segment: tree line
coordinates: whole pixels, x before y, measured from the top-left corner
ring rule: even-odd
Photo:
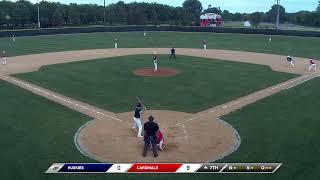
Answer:
[[[90,25],[99,25],[103,24],[110,25],[139,25],[152,24],[156,25],[160,24],[181,25],[199,25],[199,15],[206,13],[216,13],[222,15],[223,21],[243,21],[250,20],[254,26],[262,22],[275,22],[278,6],[274,4],[269,11],[265,13],[261,12],[256,12],[251,14],[243,13],[230,13],[229,11],[210,6],[205,10],[199,0],[185,0],[181,7],[176,7],[155,3],[124,3],[123,0],[105,7],[100,5],[92,4],[80,4],[72,3],[67,5],[56,2],[39,1],[39,4],[34,4],[26,0],[20,0],[13,2],[5,0],[0,0],[0,29],[33,28],[37,27],[38,17],[38,13],[37,9],[39,5],[41,27],[56,27],[67,26]],[[280,5],[280,22],[287,22],[295,24],[320,27],[320,0],[317,10],[312,12],[308,11],[302,11],[295,13],[286,13],[285,8]]]

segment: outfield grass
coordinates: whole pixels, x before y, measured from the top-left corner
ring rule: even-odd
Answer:
[[[232,124],[234,128],[238,131],[242,139],[242,143],[239,149],[228,157],[222,161],[227,162],[283,162],[284,164],[275,175],[261,176],[258,179],[298,179],[319,179],[320,175],[319,171],[320,153],[319,133],[320,121],[319,122],[320,113],[319,109],[320,103],[320,93],[318,90],[320,87],[320,77],[295,88],[288,90],[282,92],[250,105],[240,110],[223,117],[223,119]],[[255,175],[255,178],[245,178],[248,179],[257,179]]]
[[[110,33],[99,33],[77,34],[42,36],[28,37],[17,37],[16,44],[12,42],[11,38],[0,38],[0,50],[7,50],[9,56],[61,51],[72,50],[94,49],[99,48],[114,48],[114,38],[119,38],[119,48],[147,48],[169,48],[173,46],[178,48],[202,48],[202,42],[205,38],[208,42],[208,48],[246,51],[255,52],[260,52],[274,54],[298,56],[307,58],[312,57],[320,60],[320,55],[318,47],[320,46],[320,38],[295,37],[281,36],[274,36],[272,44],[268,42],[268,37],[264,35],[227,34],[213,33],[194,33],[172,32],[150,32],[147,37],[143,37],[143,32],[114,32]]]
[[[182,72],[174,77],[165,78],[147,77],[139,77],[132,74],[133,70],[144,67],[151,67],[150,55],[133,55],[131,56],[116,57],[89,61],[77,62],[46,66],[35,72],[15,75],[17,77],[65,95],[114,112],[124,112],[131,111],[136,101],[135,97],[138,96],[142,98],[149,109],[153,109],[172,110],[186,112],[195,113],[249,94],[294,77],[296,77],[296,75],[272,71],[268,66],[250,64],[217,60],[211,60],[202,58],[183,56],[179,56],[175,62],[170,62],[168,57],[160,56],[160,67],[172,67]]]
[[[6,180],[21,179],[19,180],[30,179],[37,180],[44,179],[44,172],[53,162],[62,162],[66,161],[75,162],[91,161],[80,154],[73,143],[73,137],[79,127],[90,119],[90,118],[61,106],[53,103],[41,97],[32,94],[8,83],[0,81],[0,98],[1,96],[0,107],[1,111],[0,118],[0,145],[1,149],[0,158],[1,162],[0,167],[0,179]]]

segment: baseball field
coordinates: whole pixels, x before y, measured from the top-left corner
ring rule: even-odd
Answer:
[[[271,44],[267,40],[268,36],[254,35],[202,33],[150,32],[145,38],[140,31],[129,33],[100,33],[21,37],[17,37],[14,44],[10,38],[0,38],[0,50],[6,50],[9,64],[0,66],[0,104],[1,156],[0,175],[1,179],[103,179],[107,178],[132,179],[158,179],[163,178],[196,179],[210,178],[223,179],[317,179],[319,175],[318,155],[320,146],[318,142],[319,112],[319,73],[307,71],[309,56],[320,60],[320,54],[317,48],[320,44],[320,38],[311,38],[274,36]],[[106,162],[280,162],[284,163],[276,174],[268,175],[71,175],[49,175],[43,173],[53,162],[100,162]],[[144,123],[148,115],[153,115],[164,133],[166,140],[165,148],[156,159],[150,156],[145,158],[141,156],[143,143],[131,129],[132,123],[132,112],[138,95],[148,108],[142,119]],[[136,74],[138,70],[153,69],[152,54],[155,50],[159,55],[159,69],[169,69],[175,72],[162,77],[157,74]],[[287,54],[294,56],[295,68],[290,67],[286,61]],[[176,47],[177,59],[173,60],[169,59],[170,47]],[[202,39],[208,40],[208,50],[202,50]],[[115,37],[119,40],[118,49],[113,49]]]

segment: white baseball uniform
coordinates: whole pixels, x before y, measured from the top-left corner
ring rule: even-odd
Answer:
[[[7,64],[7,58],[6,53],[7,52],[3,51],[2,56],[2,64],[5,65]]]
[[[133,129],[138,129],[138,133],[137,136],[138,138],[142,138],[143,137],[142,134],[142,128],[141,117],[142,111],[141,107],[136,107],[134,114],[134,124],[132,128]]]
[[[317,69],[315,61],[312,59],[310,59],[309,61],[310,63],[309,70],[310,72],[313,68],[315,72]]]
[[[158,69],[158,58],[157,54],[154,54],[153,59],[154,67],[154,71],[157,71]]]

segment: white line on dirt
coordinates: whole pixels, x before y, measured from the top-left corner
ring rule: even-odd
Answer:
[[[237,150],[240,146],[241,142],[241,138],[239,134],[234,127],[225,121],[221,119],[217,118],[215,119],[225,126],[230,128],[231,129],[232,129],[235,142],[234,143],[230,149],[221,155],[210,161],[208,162],[213,162],[223,158],[231,154]]]
[[[79,128],[74,136],[74,143],[78,151],[82,154],[87,157],[95,160],[99,162],[104,162],[98,159],[93,155],[89,153],[82,149],[78,141],[79,136],[81,131],[86,127],[95,121],[96,120],[93,120],[89,121],[84,124]]]
[[[183,123],[182,127],[184,135],[184,138],[187,143],[189,143],[189,140],[187,131],[185,126]]]
[[[0,75],[2,78],[3,79],[9,81],[9,82],[12,81],[16,83],[31,89],[42,93],[52,97],[68,103],[86,110],[88,110],[92,112],[109,118],[122,122],[125,122],[122,120],[117,118],[106,114],[99,111],[97,111],[88,107],[81,105],[70,100],[68,100],[62,97],[55,95],[44,90],[42,90],[38,88],[32,86],[28,84],[23,82],[24,81],[15,80],[14,78],[6,76]]]

